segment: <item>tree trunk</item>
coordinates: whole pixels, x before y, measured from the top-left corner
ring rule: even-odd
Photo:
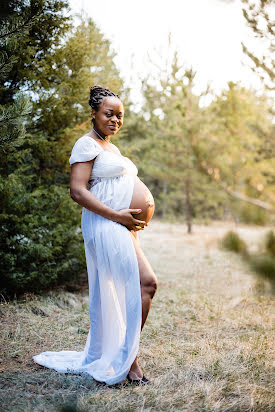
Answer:
[[[162,208],[162,219],[165,219],[166,218],[167,202],[167,182],[165,181],[163,181],[163,191]]]
[[[185,182],[185,212],[187,228],[187,233],[190,234],[192,233],[192,220],[191,216],[190,199],[190,181],[189,177],[186,177]]]

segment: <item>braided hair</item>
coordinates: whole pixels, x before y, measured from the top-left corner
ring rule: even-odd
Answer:
[[[119,95],[114,93],[107,88],[104,88],[99,85],[94,85],[96,86],[90,87],[90,95],[89,104],[93,110],[98,111],[99,107],[102,103],[104,98],[107,97],[112,96],[116,97],[120,99],[120,97]]]

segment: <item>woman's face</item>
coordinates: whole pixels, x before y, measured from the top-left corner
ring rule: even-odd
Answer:
[[[120,99],[114,96],[104,97],[102,104],[99,107],[98,111],[92,110],[92,116],[94,120],[94,125],[96,130],[102,135],[106,136],[115,134],[119,131],[123,124],[124,112],[124,108],[122,103]]]

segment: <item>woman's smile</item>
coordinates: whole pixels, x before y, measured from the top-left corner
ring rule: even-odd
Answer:
[[[97,111],[93,110],[92,111],[94,118],[96,129],[100,134],[105,136],[112,135],[118,132],[123,125],[124,109],[122,103],[118,98],[114,97],[105,98]]]

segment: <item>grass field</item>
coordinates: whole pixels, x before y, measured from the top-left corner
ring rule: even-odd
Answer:
[[[194,234],[188,236],[184,225],[164,223],[153,220],[148,228],[140,234],[143,248],[159,279],[159,288],[142,335],[139,359],[146,374],[153,382],[147,387],[109,387],[82,376],[74,375],[62,375],[34,364],[31,356],[45,350],[83,350],[89,326],[87,288],[83,287],[78,293],[56,291],[42,297],[27,296],[25,300],[1,304],[2,337],[0,410],[7,411],[117,411],[124,412],[145,411],[275,411],[274,364],[272,365],[274,342],[272,330],[272,308],[274,314],[274,300],[268,290],[268,285],[261,283],[251,274],[247,264],[237,255],[219,250],[217,241],[228,230],[235,229],[248,244],[250,250],[256,250],[260,240],[268,229],[217,223],[207,226],[194,226]]]

